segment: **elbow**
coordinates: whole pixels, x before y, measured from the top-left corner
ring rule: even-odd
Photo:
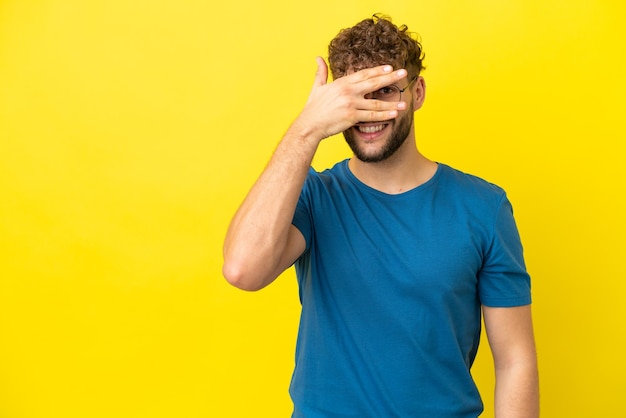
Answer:
[[[233,286],[242,290],[249,291],[257,291],[266,286],[265,282],[246,271],[244,267],[241,264],[230,261],[225,261],[222,268],[222,273],[227,282]]]

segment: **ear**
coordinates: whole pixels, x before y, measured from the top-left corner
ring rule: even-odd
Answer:
[[[420,109],[423,104],[425,99],[426,87],[425,82],[422,76],[418,76],[418,78],[415,82],[413,88],[413,100],[414,98],[413,106],[414,110]]]

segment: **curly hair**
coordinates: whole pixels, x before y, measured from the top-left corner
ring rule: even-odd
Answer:
[[[424,68],[423,64],[424,54],[417,34],[408,31],[408,27],[404,25],[399,27],[392,23],[390,17],[378,14],[374,14],[372,18],[363,20],[353,27],[341,30],[328,46],[330,68],[334,79],[344,76],[349,71],[358,71],[363,69],[386,64],[392,65],[396,69],[405,68],[412,75],[417,76]]]

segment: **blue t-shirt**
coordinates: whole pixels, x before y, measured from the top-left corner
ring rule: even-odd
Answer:
[[[290,388],[294,406],[293,417],[319,418],[376,417],[477,417],[484,406],[470,372],[479,344],[481,324],[481,304],[494,307],[512,307],[531,303],[530,280],[524,264],[521,244],[509,201],[501,188],[440,163],[434,176],[421,186],[397,195],[383,193],[360,182],[350,171],[346,160],[321,173],[310,171],[299,200],[293,222],[306,238],[306,251],[295,263],[302,309],[296,351],[296,363]]]

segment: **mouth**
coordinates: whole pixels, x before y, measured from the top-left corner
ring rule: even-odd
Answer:
[[[384,123],[386,124],[364,125],[357,125],[356,127],[359,132],[367,134],[371,134],[379,132],[383,130],[388,124]]]
[[[374,123],[360,123],[354,126],[353,128],[362,139],[368,142],[375,140],[383,134],[386,129],[390,124],[389,122],[376,122]]]

